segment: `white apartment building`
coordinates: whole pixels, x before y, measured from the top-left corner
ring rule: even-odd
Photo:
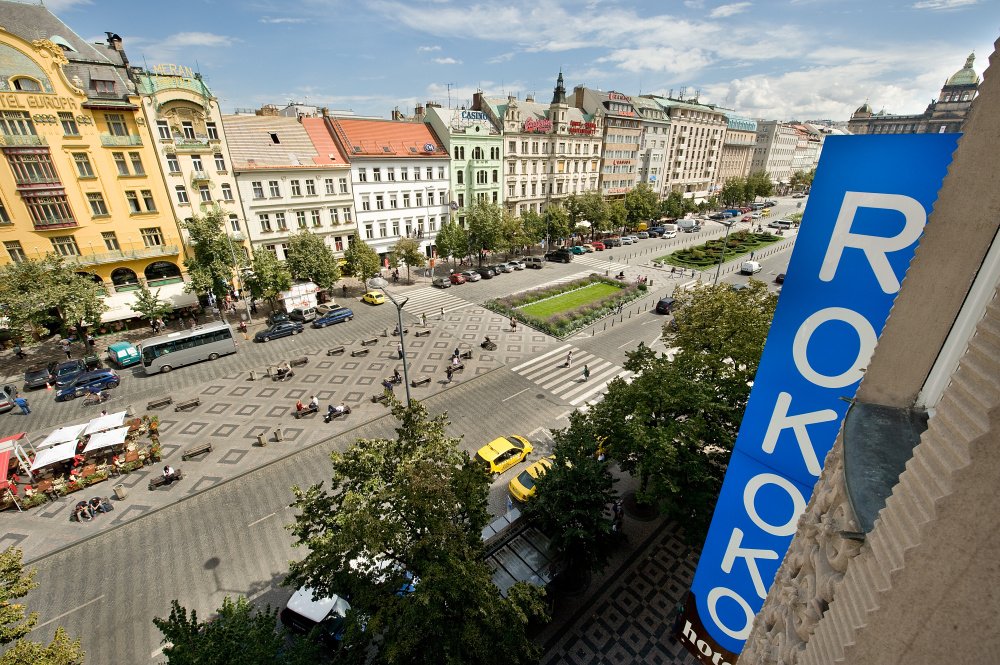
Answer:
[[[327,135],[327,146],[314,144],[306,128],[306,122],[323,122],[319,119],[248,115],[226,115],[223,119],[246,221],[246,228],[253,247],[269,250],[282,260],[286,259],[290,235],[305,230],[319,235],[330,248],[341,253],[356,230],[353,207],[350,168]]]
[[[669,194],[668,162],[670,121],[666,110],[653,100],[647,98],[634,96],[629,99],[639,115],[641,132],[638,162],[638,182],[647,184],[653,191],[662,196]]]
[[[724,137],[728,123],[725,113],[715,108],[692,101],[679,100],[652,95],[644,95],[660,104],[670,118],[669,173],[670,192],[680,192],[687,198],[702,199],[712,194],[716,185],[716,176],[720,163]]]
[[[736,115],[727,111],[727,128],[724,135],[721,156],[715,182],[719,188],[729,179],[749,176],[756,140],[757,124],[754,120]]]
[[[600,185],[601,193],[606,197],[621,198],[634,188],[638,181],[638,162],[642,131],[640,126],[639,115],[628,96],[614,91],[607,92],[578,86],[574,90],[574,106],[586,112],[603,118],[603,146]]]
[[[798,135],[793,127],[776,120],[758,121],[756,143],[751,167],[752,171],[765,171],[778,188],[788,185],[792,171],[792,162],[798,139]]]

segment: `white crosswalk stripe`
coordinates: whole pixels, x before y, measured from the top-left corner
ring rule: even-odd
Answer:
[[[627,264],[606,260],[597,256],[585,255],[574,257],[574,262],[604,271],[612,272],[616,274],[620,271],[629,267]]]
[[[601,399],[608,383],[618,377],[629,377],[631,373],[611,362],[576,348],[569,344],[565,344],[511,368],[516,373],[524,377],[563,400],[575,406],[587,403],[593,404]],[[572,366],[566,367],[566,356],[572,351]],[[590,372],[589,379],[584,380],[583,371],[585,364]]]
[[[451,289],[441,289],[433,287],[424,287],[409,291],[404,295],[409,299],[403,309],[407,312],[416,316],[425,313],[429,315],[438,314],[443,310],[447,312],[470,306],[470,302],[450,293]]]

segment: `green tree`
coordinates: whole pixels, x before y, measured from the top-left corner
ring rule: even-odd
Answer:
[[[329,290],[333,288],[341,276],[338,259],[331,248],[324,241],[321,237],[305,229],[289,237],[289,247],[286,253],[286,266],[294,279],[307,280],[313,282],[322,289]]]
[[[240,596],[234,601],[227,595],[216,615],[207,621],[199,621],[196,612],[182,607],[176,599],[172,601],[168,618],[154,618],[153,623],[163,633],[164,655],[170,665],[228,665],[232,663],[243,665],[305,665],[318,662],[320,655],[320,647],[306,639],[291,635],[277,625],[277,611],[270,608],[255,610],[245,597]]]
[[[613,488],[614,482],[606,461],[598,461],[599,434],[589,429],[586,417],[578,412],[572,412],[570,428],[553,432],[555,460],[551,469],[536,481],[536,494],[526,505],[524,510],[526,517],[538,526],[539,530],[551,538],[558,559],[564,561],[567,569],[576,572],[599,569],[606,563],[612,544],[612,521],[606,509],[617,498]]]
[[[546,207],[542,215],[546,225],[546,233],[548,238],[553,239],[560,239],[568,237],[572,228],[571,224],[576,224],[571,219],[569,209],[557,204],[551,204]]]
[[[407,282],[411,284],[411,267],[421,268],[427,264],[427,257],[419,241],[413,238],[405,237],[401,237],[395,244],[392,249],[392,255],[398,260],[405,264],[407,273]]]
[[[584,220],[589,222],[591,232],[604,232],[612,230],[609,206],[608,202],[596,191],[588,191],[578,197],[577,204],[580,218],[576,222]],[[574,226],[571,231],[577,231]]]
[[[508,254],[516,254],[521,252],[522,248],[529,243],[529,237],[524,225],[523,219],[503,210],[501,221],[499,240],[497,250],[502,251]]]
[[[736,206],[751,199],[753,197],[748,195],[748,183],[746,179],[741,177],[734,177],[726,180],[720,193],[719,197],[723,204],[731,207]]]
[[[270,251],[265,249],[255,253],[252,263],[252,272],[245,277],[244,283],[253,298],[266,300],[273,305],[275,298],[283,291],[290,289],[292,284],[292,278],[286,266]]]
[[[212,294],[221,301],[230,290],[235,271],[245,265],[245,258],[225,231],[225,213],[217,206],[204,215],[196,215],[182,222],[181,226],[187,231],[193,255],[184,261],[190,280],[185,288],[188,292]]]
[[[524,212],[521,216],[524,233],[526,238],[530,244],[540,244],[546,237],[547,230],[546,225],[546,219],[540,214],[532,210]],[[546,207],[548,208],[555,207],[553,203]]]
[[[454,260],[467,255],[469,250],[469,239],[466,230],[459,225],[455,220],[451,220],[444,224],[436,235],[435,242],[436,249],[439,257],[446,259],[450,257]]]
[[[12,262],[0,268],[0,308],[9,320],[9,328],[19,331],[27,330],[36,337],[51,332],[53,310],[64,328],[71,326],[79,327],[85,322],[96,322],[107,308],[102,298],[107,295],[102,286],[85,276],[75,273],[73,267],[61,256],[50,253],[38,260],[29,258],[21,262]]]
[[[768,197],[772,195],[774,190],[774,185],[769,175],[764,170],[756,171],[750,173],[747,179],[747,194],[749,199],[754,199],[757,197]]]
[[[308,585],[322,595],[348,595],[351,605],[344,639],[347,657],[362,659],[377,645],[377,663],[466,665],[534,662],[538,650],[525,636],[525,624],[541,612],[541,589],[519,588],[505,600],[492,583],[490,570],[485,563],[481,532],[488,519],[486,505],[489,483],[486,471],[459,449],[459,440],[446,436],[447,416],[429,417],[426,408],[416,400],[407,408],[393,400],[392,412],[397,421],[396,438],[360,440],[342,453],[331,453],[333,476],[328,493],[319,483],[304,490],[294,487],[298,514],[291,528],[297,544],[310,550],[304,559],[292,563],[288,583]],[[407,581],[408,572],[418,578],[414,592],[400,596],[396,593]]]
[[[646,183],[640,183],[625,195],[624,202],[626,213],[626,224],[633,229],[640,223],[659,217],[659,195]]]
[[[351,239],[348,247],[344,254],[347,272],[366,285],[368,280],[379,274],[381,267],[381,262],[377,253],[355,233]]]
[[[136,291],[135,300],[135,304],[131,307],[142,316],[151,322],[168,314],[173,311],[173,306],[169,303],[159,299],[160,288],[154,292],[148,288],[147,284],[141,283],[140,288]]]
[[[48,646],[22,639],[29,634],[37,622],[38,616],[35,612],[27,613],[26,607],[18,601],[39,585],[34,580],[35,570],[23,570],[22,551],[9,547],[0,553],[0,645],[13,644],[0,658],[0,665],[78,665],[83,662],[84,655],[79,640],[71,640],[62,628],[57,628],[53,641]]]
[[[605,223],[594,230],[603,232],[612,230],[625,228],[627,221],[627,209],[624,199],[617,199],[607,202],[607,215]]]
[[[486,252],[496,251],[501,243],[501,232],[503,216],[503,210],[498,204],[484,201],[478,201],[469,210],[467,217],[467,227],[469,234],[470,244],[477,252],[479,265],[481,266]]]
[[[682,194],[678,192],[672,192],[661,202],[660,209],[661,216],[676,219],[682,217],[685,213],[685,200]]]

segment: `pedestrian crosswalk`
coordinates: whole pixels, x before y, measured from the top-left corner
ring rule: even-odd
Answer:
[[[407,312],[418,317],[422,314],[432,315],[459,309],[469,306],[470,302],[450,293],[451,289],[441,289],[433,287],[423,287],[408,292],[404,295],[409,299],[403,308]]]
[[[581,264],[601,271],[606,271],[610,274],[615,274],[629,267],[627,264],[616,262],[599,257],[595,255],[574,256],[573,263]]]
[[[595,403],[601,399],[608,383],[618,377],[626,377],[632,374],[618,365],[568,344],[565,344],[511,368],[516,373],[530,380],[537,385],[572,405],[577,406],[587,403]],[[572,360],[567,367],[567,357],[571,355]],[[585,366],[589,372],[589,376],[584,376]]]

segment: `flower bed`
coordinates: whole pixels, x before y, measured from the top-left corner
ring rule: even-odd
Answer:
[[[587,277],[550,287],[531,290],[489,301],[485,305],[488,309],[517,320],[556,337],[564,337],[615,311],[619,305],[643,297],[645,290],[635,285],[629,285],[595,274]]]
[[[701,245],[679,250],[654,260],[686,268],[704,269],[718,264],[723,250],[723,239],[713,239]],[[783,239],[768,232],[755,233],[745,230],[730,234],[725,243],[725,254],[723,262],[749,253]]]

